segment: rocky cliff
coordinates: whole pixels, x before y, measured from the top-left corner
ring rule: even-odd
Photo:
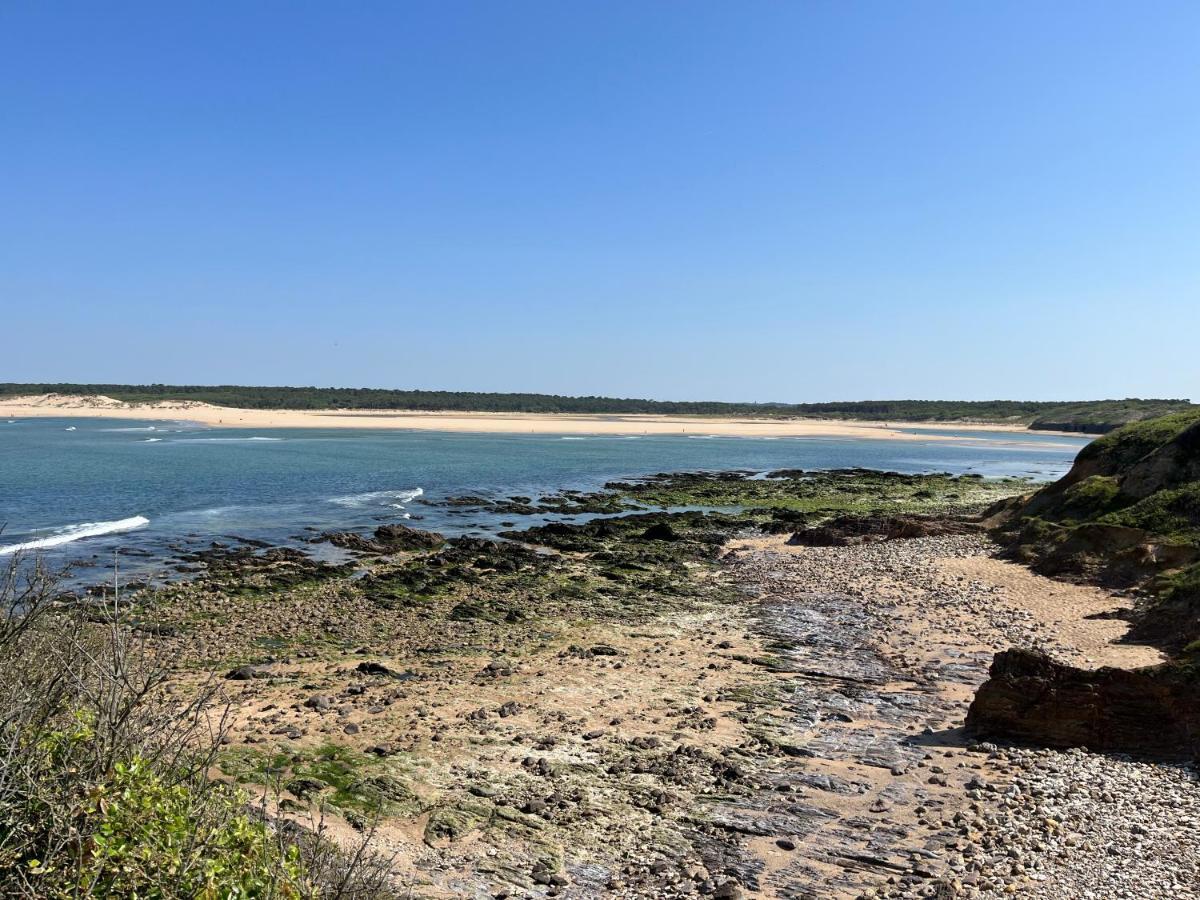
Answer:
[[[1200,411],[1188,411],[1126,426],[1084,448],[1068,475],[1037,493],[996,511],[997,533],[1013,557],[1048,575],[1127,589],[1134,598],[1129,639],[1155,644],[1171,655],[1169,663],[1137,671],[1073,669],[1038,654],[1011,650],[996,656],[989,681],[981,687],[970,710],[968,725],[978,734],[1046,744],[1161,754],[1184,752],[1200,754]]]

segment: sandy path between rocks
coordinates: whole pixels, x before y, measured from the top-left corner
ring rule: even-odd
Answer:
[[[1163,654],[1153,647],[1119,642],[1128,630],[1128,623],[1120,619],[1092,617],[1129,607],[1130,601],[1101,588],[1059,582],[1037,574],[1019,564],[984,556],[935,559],[933,563],[937,570],[949,576],[992,586],[995,600],[1011,608],[1031,614],[1037,622],[1053,631],[1059,642],[1075,649],[1077,658],[1074,662],[1088,669],[1106,666],[1129,668],[1154,665],[1164,660]]]

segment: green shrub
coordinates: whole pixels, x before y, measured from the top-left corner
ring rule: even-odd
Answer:
[[[366,853],[366,842],[347,853],[301,825],[267,817],[265,800],[253,808],[242,790],[207,777],[220,742],[221,709],[211,686],[182,697],[165,691],[169,671],[114,612],[100,621],[94,608],[85,615],[59,609],[51,600],[58,593],[54,581],[37,568],[26,578],[16,561],[0,573],[0,896],[34,898],[110,897],[143,900],[306,898],[370,900],[393,895],[386,864]]]
[[[284,846],[263,821],[250,817],[245,796],[221,784],[173,780],[149,759],[138,756],[117,764],[99,780],[75,784],[76,803],[73,825],[81,839],[61,844],[51,832],[25,844],[22,858],[14,862],[26,872],[31,888],[46,897],[91,896],[153,898],[184,897],[207,898],[296,898],[316,896],[316,891],[306,878],[297,846]],[[38,782],[61,780],[71,769],[68,762],[86,751],[80,745],[94,738],[87,729],[68,734],[59,733],[43,743],[44,755]],[[41,815],[54,822],[56,811],[47,808],[36,782],[24,810],[31,818]]]
[[[1121,505],[1120,489],[1117,479],[1112,476],[1096,475],[1070,486],[1064,492],[1054,512],[1054,517],[1060,521],[1065,520],[1080,522],[1094,519]]]

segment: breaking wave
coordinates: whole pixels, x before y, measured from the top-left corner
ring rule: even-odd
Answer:
[[[404,509],[405,504],[423,495],[423,489],[419,487],[413,489],[403,490],[391,490],[377,491],[339,497],[331,498],[330,502],[350,508],[362,508],[372,506],[386,506],[398,509]]]
[[[54,547],[90,537],[133,530],[149,524],[149,520],[141,515],[109,522],[82,523],[68,526],[56,530],[48,536],[30,541],[0,547],[0,556],[9,555],[17,552]]]

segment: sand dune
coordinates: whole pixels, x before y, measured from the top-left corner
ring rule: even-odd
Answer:
[[[271,410],[231,408],[191,401],[162,401],[133,405],[109,397],[47,394],[0,399],[0,417],[89,417],[123,419],[187,420],[210,426],[266,428],[376,428],[495,433],[593,434],[598,435],[706,435],[735,437],[803,437],[918,440],[951,439],[940,435],[907,433],[909,429],[944,428],[1024,432],[1023,426],[962,424],[931,426],[838,420],[642,415],[615,415],[404,411],[392,410]]]

